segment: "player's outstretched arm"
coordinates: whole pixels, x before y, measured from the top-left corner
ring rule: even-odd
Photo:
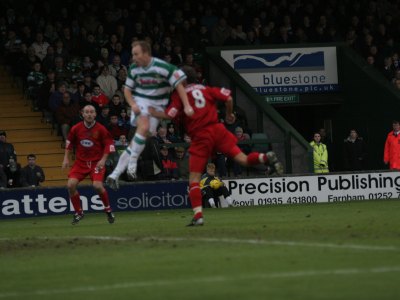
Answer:
[[[192,116],[194,112],[193,109],[190,104],[184,87],[182,83],[180,83],[176,86],[176,90],[179,95],[180,98],[184,107],[184,111],[187,116]]]
[[[163,119],[173,119],[163,111],[157,111],[152,107],[148,107],[148,111],[150,114],[152,116],[156,118]]]
[[[225,102],[226,111],[226,115],[225,118],[228,124],[232,124],[235,120],[235,116],[233,112],[233,101],[232,97],[228,97],[230,98]]]

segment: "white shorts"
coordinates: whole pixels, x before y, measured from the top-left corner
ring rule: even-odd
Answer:
[[[158,102],[139,99],[137,99],[136,102],[140,110],[140,114],[139,115],[135,115],[132,110],[130,118],[131,126],[135,127],[137,126],[136,121],[137,116],[141,115],[148,116],[149,116],[149,120],[150,124],[149,131],[151,134],[155,134],[158,126],[160,122],[161,121],[157,118],[150,116],[150,115],[147,108],[152,107],[157,111],[164,111],[166,106],[164,104],[160,104],[156,103]]]

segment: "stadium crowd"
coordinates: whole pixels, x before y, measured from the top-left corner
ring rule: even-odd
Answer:
[[[134,133],[129,121],[130,108],[124,97],[123,88],[131,59],[131,42],[144,39],[152,45],[152,55],[178,66],[189,65],[196,69],[199,82],[206,81],[202,57],[207,46],[228,46],[343,42],[360,54],[368,64],[374,65],[395,87],[400,89],[400,63],[398,43],[400,39],[400,1],[344,0],[321,1],[317,0],[282,0],[237,1],[207,0],[199,2],[170,0],[166,1],[122,1],[86,0],[79,2],[68,0],[63,2],[41,1],[1,1],[0,6],[0,54],[9,71],[32,102],[33,109],[41,111],[45,120],[52,123],[64,141],[71,127],[82,119],[79,111],[87,104],[91,104],[96,108],[97,120],[111,132],[117,148],[123,149]],[[179,123],[163,123],[159,128],[156,136],[146,142],[146,150],[138,162],[140,178],[144,180],[187,178],[187,155],[184,143],[190,141]],[[246,116],[239,113],[234,124],[225,125],[242,140],[251,138],[252,132],[247,126]],[[243,170],[232,162],[217,156],[216,163],[219,176],[244,174]],[[109,173],[119,158],[111,156],[107,163]],[[221,109],[221,121],[225,117]],[[5,161],[4,172],[9,164]]]

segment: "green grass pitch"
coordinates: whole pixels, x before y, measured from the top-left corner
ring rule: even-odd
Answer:
[[[0,221],[0,299],[164,299],[219,299],[291,299],[363,299],[400,299],[400,200],[381,201],[362,201],[331,204],[294,205],[213,209],[205,209],[205,227],[185,228],[191,217],[191,211],[187,209],[162,211],[116,213],[116,224],[107,224],[105,214],[89,214],[76,226],[71,226],[72,215]]]

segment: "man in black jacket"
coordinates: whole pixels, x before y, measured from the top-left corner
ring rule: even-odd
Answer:
[[[40,182],[44,182],[45,178],[45,175],[42,168],[40,166],[36,165],[36,156],[33,154],[29,154],[27,157],[28,163],[25,167],[21,169],[20,179],[20,183],[22,187],[29,187],[27,186],[35,187],[40,185]]]

